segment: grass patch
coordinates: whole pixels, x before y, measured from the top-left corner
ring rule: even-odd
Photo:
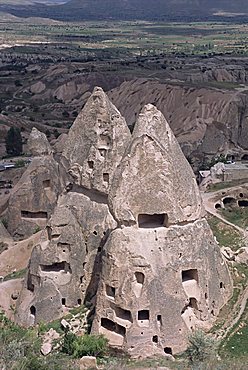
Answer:
[[[248,182],[248,179],[243,179],[241,180],[235,180],[227,182],[223,182],[215,184],[210,185],[208,189],[208,192],[213,192],[227,188],[233,187],[236,186],[242,185]]]
[[[229,247],[233,250],[235,251],[239,249],[239,248],[243,246],[243,243],[242,238],[239,232],[232,227],[219,220],[217,217],[213,216],[208,216],[207,220],[211,228],[213,233],[217,240],[220,245],[220,246]]]
[[[247,301],[245,310],[239,321],[235,326],[227,338],[222,345],[221,350],[220,352],[230,357],[234,357],[245,358],[246,363],[248,363],[248,358],[243,356],[248,356],[248,303]]]
[[[228,207],[225,209],[221,209],[218,211],[225,219],[234,224],[244,229],[246,229],[248,226],[248,208],[236,207]]]
[[[27,271],[27,268],[17,271],[11,273],[5,276],[3,280],[4,282],[6,281],[22,278],[24,277]]]

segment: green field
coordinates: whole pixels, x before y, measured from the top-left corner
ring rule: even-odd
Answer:
[[[77,47],[83,51],[109,50],[116,49],[125,50],[132,55],[146,55],[150,53],[157,54],[165,53],[168,54],[181,53],[197,55],[203,55],[223,53],[232,53],[242,55],[248,55],[248,25],[244,24],[216,23],[158,23],[135,21],[137,22],[97,22],[67,23],[48,21],[41,23],[31,19],[19,22],[18,19],[14,22],[4,21],[0,16],[0,43],[21,43],[28,44],[36,42],[55,43],[58,45],[66,45],[71,48]]]

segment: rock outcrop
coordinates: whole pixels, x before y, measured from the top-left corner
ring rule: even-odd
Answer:
[[[48,155],[52,154],[52,150],[50,145],[45,134],[41,132],[37,129],[33,127],[27,142],[29,150],[33,156],[39,156]]]
[[[69,164],[69,172],[74,179],[74,183],[88,189],[93,189],[104,194],[108,194],[109,184],[111,183],[113,174],[123,155],[126,146],[125,143],[130,139],[130,132],[124,119],[119,112],[107,97],[101,88],[95,88],[84,108],[78,116],[75,121],[69,132],[63,155]]]
[[[105,334],[112,345],[124,349],[134,356],[140,357],[158,354],[174,354],[186,349],[188,333],[198,327],[210,327],[220,309],[231,296],[232,286],[227,267],[224,263],[207,221],[203,217],[201,199],[192,170],[185,159],[173,134],[162,114],[151,104],[144,108],[137,121],[131,142],[119,167],[115,174],[109,197],[111,208],[119,227],[111,232],[103,251],[102,261],[102,272],[97,296],[96,313],[93,325],[93,332]]]
[[[232,283],[226,266],[204,215],[201,199],[194,175],[163,115],[152,105],[145,106],[138,118],[132,137],[123,118],[100,88],[96,88],[71,128],[58,164],[59,171],[53,174],[58,179],[62,173],[67,180],[66,186],[60,188],[59,197],[38,243],[33,250],[23,288],[17,303],[16,321],[24,325],[31,325],[42,321],[46,322],[62,316],[71,307],[87,303],[92,304],[93,323],[92,332],[105,334],[112,345],[128,352],[133,356],[143,357],[156,354],[173,354],[183,350],[186,346],[188,333],[198,327],[211,327],[220,309],[228,300],[232,291]],[[36,171],[32,178],[40,186],[45,179]],[[43,212],[42,195],[39,199],[39,210]],[[34,158],[43,163],[49,156]],[[24,198],[27,205],[29,199]]]
[[[64,187],[59,168],[59,164],[55,161],[52,155],[45,155],[40,157],[34,157],[29,166],[21,178],[12,191],[9,199],[7,216],[8,222],[8,230],[15,239],[22,239],[31,235],[35,232],[44,228],[56,205],[58,197]]]
[[[63,193],[60,198],[53,214],[47,225],[48,241],[35,247],[31,256],[29,272],[19,302],[19,308],[17,312],[17,320],[26,326],[35,322],[46,321],[62,316],[67,307],[72,307],[91,299],[95,296],[101,267],[100,258],[102,248],[106,241],[110,231],[116,227],[116,223],[109,210],[107,202],[107,195],[113,172],[119,163],[123,155],[129,139],[131,135],[125,121],[100,88],[96,88],[88,102],[70,130],[65,146],[61,162],[65,162],[68,172],[71,176],[71,182],[67,186],[67,192]],[[35,315],[31,311],[30,306],[35,311]]]

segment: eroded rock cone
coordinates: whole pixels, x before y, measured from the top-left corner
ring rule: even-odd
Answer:
[[[105,194],[107,194],[112,178],[113,174],[123,155],[128,141],[131,135],[124,118],[117,109],[110,101],[101,88],[96,87],[85,106],[76,119],[69,132],[63,155],[67,161],[70,174],[76,184],[89,189],[93,189]]]
[[[53,159],[52,155],[47,156],[37,157],[33,158],[33,159],[29,166],[13,189],[10,196],[9,200],[7,216],[8,222],[8,230],[15,239],[23,239],[44,228],[56,205],[58,197],[61,193],[64,186],[64,180],[61,176],[58,163]]]
[[[198,327],[210,327],[221,307],[230,299],[232,291],[232,283],[227,269],[209,226],[204,218],[199,191],[192,171],[163,115],[151,104],[144,108],[139,117],[128,149],[114,176],[109,198],[112,212],[120,227],[111,232],[103,251],[102,270],[97,296],[96,313],[92,329],[94,333],[103,333],[109,340],[111,345],[127,350],[132,356],[144,357],[156,354],[172,354],[180,352],[186,348],[188,333]]]
[[[45,134],[41,132],[37,129],[33,127],[27,142],[29,150],[33,156],[51,155],[52,151],[52,150],[50,145]]]

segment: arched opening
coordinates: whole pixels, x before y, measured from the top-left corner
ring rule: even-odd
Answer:
[[[165,347],[164,349],[164,353],[167,354],[172,355],[172,348],[170,347]]]
[[[35,317],[36,313],[36,309],[35,306],[31,306],[30,309],[30,314]]]
[[[236,203],[236,199],[232,197],[227,197],[223,199],[223,204],[226,205],[235,205]]]
[[[216,203],[215,205],[215,209],[220,209],[221,208],[221,204],[220,203]]]
[[[142,284],[144,283],[145,276],[144,275],[142,272],[135,272],[135,276],[137,283]]]
[[[154,343],[158,343],[158,336],[156,335],[154,335],[152,339],[152,340]]]
[[[61,301],[63,306],[67,305],[66,304],[66,299],[64,298],[63,297]]]
[[[241,207],[248,207],[248,200],[239,200],[238,202],[238,206]]]
[[[241,161],[248,161],[248,154],[244,154],[241,158]]]

